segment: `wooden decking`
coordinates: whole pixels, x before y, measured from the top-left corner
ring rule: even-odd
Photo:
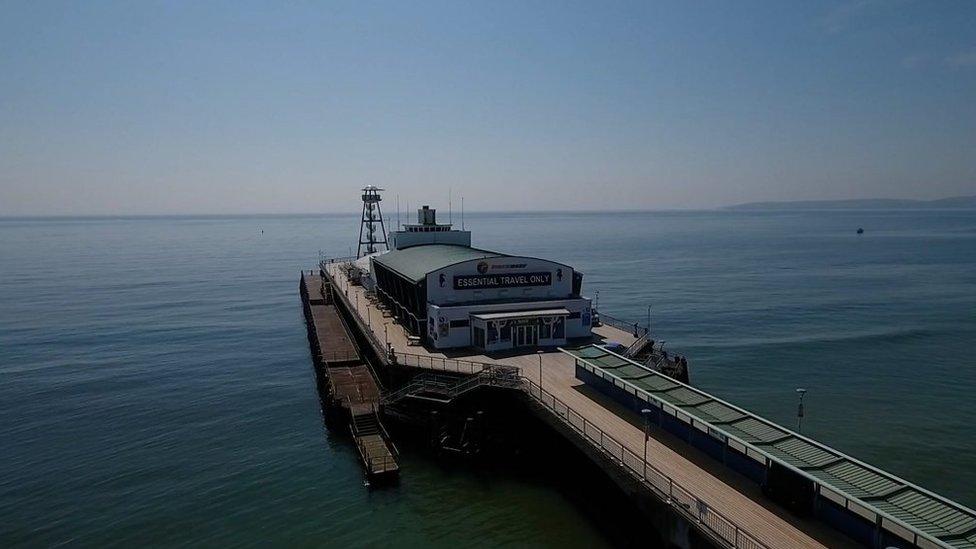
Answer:
[[[321,276],[315,275],[303,274],[303,281],[308,291],[311,314],[322,361],[328,365],[347,363],[354,364],[361,363],[361,358],[351,336],[336,310],[335,305],[328,301],[323,294],[323,286]]]
[[[329,389],[328,399],[334,405],[346,411],[350,422],[349,427],[367,473],[371,477],[387,476],[399,472],[393,444],[386,436],[378,415],[381,391],[367,364],[363,360],[352,336],[331,299],[331,293],[319,275],[302,272],[301,286],[312,346],[318,364],[327,378]]]
[[[556,351],[525,355],[491,356],[480,354],[449,355],[417,346],[408,346],[407,333],[391,318],[386,318],[367,297],[362,287],[348,284],[334,264],[326,267],[346,303],[354,310],[357,302],[361,328],[371,331],[377,341],[392,348],[400,363],[432,370],[459,370],[458,361],[485,362],[519,367],[526,378],[533,380],[589,422],[611,436],[637,455],[643,452],[644,435],[640,418],[611,399],[592,389],[576,378],[574,358],[564,353]],[[765,498],[754,483],[722,466],[686,443],[657,428],[652,428],[648,448],[648,462],[750,535],[769,547],[778,548],[815,547],[856,547],[851,540],[821,523],[795,516]],[[606,326],[594,328],[595,338],[618,341],[626,345],[634,341],[634,334]],[[472,363],[472,373],[478,367]]]

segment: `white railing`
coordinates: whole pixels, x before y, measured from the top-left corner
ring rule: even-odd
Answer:
[[[663,501],[692,524],[717,541],[730,547],[749,549],[759,549],[769,547],[677,482],[622,444],[553,395],[542,388],[534,381],[523,376],[523,390],[564,423],[568,425],[587,441],[599,449],[657,495]]]
[[[605,324],[619,329],[628,333],[632,333],[635,337],[639,337],[648,333],[648,328],[646,327],[640,326],[638,322],[629,323],[601,312],[597,312],[597,316],[601,324]]]
[[[435,357],[431,355],[422,355],[392,350],[389,354],[390,365],[399,366],[419,367],[428,369],[468,374],[477,374],[486,369],[496,367],[497,365],[483,362],[453,359],[442,357]]]
[[[587,441],[602,450],[618,464],[653,491],[662,500],[717,541],[734,548],[755,549],[767,548],[765,544],[661,471],[599,428],[552,394],[542,389],[536,381],[521,375],[521,389],[562,421],[570,426]],[[477,374],[499,366],[494,364],[398,352],[391,354],[391,364],[462,373]]]

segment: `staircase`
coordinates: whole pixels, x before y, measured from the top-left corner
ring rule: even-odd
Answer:
[[[395,476],[398,472],[398,453],[395,446],[390,439],[375,410],[371,408],[357,411],[353,411],[350,428],[368,476],[372,478],[383,476]]]
[[[654,340],[649,338],[649,333],[646,333],[640,337],[625,350],[624,356],[638,362],[645,363],[654,353]]]
[[[641,364],[653,370],[683,382],[688,383],[688,373],[686,368],[669,357],[660,349],[654,349],[655,340],[649,338],[649,333],[645,333],[624,351],[623,356]]]
[[[460,378],[428,373],[418,374],[405,386],[384,396],[381,402],[385,405],[392,405],[406,398],[412,398],[438,402],[447,403],[460,396],[479,387],[486,386],[507,387],[512,388],[517,387],[521,382],[518,368],[507,366],[487,366],[477,374]]]
[[[352,424],[351,426],[355,435],[360,436],[377,435],[381,432],[379,420],[374,412],[370,411],[371,412],[355,415],[352,418]]]

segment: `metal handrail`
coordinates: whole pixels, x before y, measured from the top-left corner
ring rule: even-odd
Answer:
[[[544,390],[538,383],[522,375],[524,391],[550,411],[559,419],[581,434],[583,438],[601,450],[654,492],[673,509],[693,523],[697,524],[710,535],[734,548],[764,549],[769,547],[749,533],[656,467],[642,458],[549,392]]]
[[[653,490],[667,503],[690,520],[702,526],[718,539],[736,548],[753,549],[767,546],[664,473],[596,426],[552,394],[540,387],[538,383],[521,374],[522,390],[549,409],[559,418],[580,433],[586,439],[606,452],[628,471]],[[445,371],[462,371],[462,367],[479,368],[479,372],[499,367],[499,365],[473,361],[466,361],[398,352],[394,356],[417,359],[416,365],[433,369],[439,364]],[[504,368],[516,369],[512,365]],[[405,365],[411,365],[404,362],[396,362]],[[453,370],[449,369],[449,365],[455,366]]]
[[[324,362],[349,361],[360,360],[359,352],[351,351],[346,351],[339,353],[333,350],[334,351],[322,353],[324,352],[317,353],[318,357]]]
[[[420,319],[416,315],[385,291],[377,286],[375,289],[381,293],[389,299],[403,311],[407,315],[411,317],[415,322],[420,323]]]
[[[385,454],[378,457],[371,454],[364,440],[355,435],[355,429],[351,426],[356,443],[366,467],[369,472],[373,472],[373,464],[378,463],[382,463],[384,471],[385,470],[390,458]],[[394,458],[393,463],[396,463]]]
[[[623,354],[628,357],[631,357],[635,353],[642,348],[649,338],[649,332],[645,332],[645,333],[635,340],[631,345],[627,347]],[[653,353],[653,347],[652,350]]]
[[[500,365],[485,362],[453,359],[442,357],[435,357],[431,355],[423,355],[401,351],[392,351],[389,357],[392,364],[396,365],[421,367],[429,369],[471,374],[475,374],[484,370],[498,367]]]
[[[422,392],[438,392],[451,399],[481,386],[499,386],[516,387],[520,382],[521,376],[517,368],[509,366],[489,365],[491,366],[471,376],[458,379],[454,378],[446,381],[440,376],[428,377],[427,373],[418,375],[407,385],[390,394],[385,395],[382,400],[382,404],[393,404],[410,395]]]
[[[358,259],[354,256],[339,256],[341,257],[328,258],[320,259],[319,264],[320,268],[324,268],[324,266],[333,263],[352,262]]]
[[[371,342],[376,350],[383,356],[387,353],[387,349],[381,344],[376,335],[365,322],[363,322],[362,317],[359,313],[352,305],[347,296],[344,292],[338,291],[333,294],[338,295],[344,302],[348,309],[356,313],[351,315],[359,326],[360,330]],[[323,271],[335,285],[336,282],[331,273],[323,267]]]
[[[639,337],[648,333],[649,331],[647,327],[642,326],[637,322],[627,322],[601,312],[597,312],[597,315],[601,324],[606,324],[626,332],[634,334]]]
[[[350,431],[366,467],[368,472],[372,472],[374,469],[373,465],[378,463],[383,465],[382,472],[386,472],[389,464],[397,465],[397,459],[399,456],[399,452],[378,416],[376,416],[376,420],[380,436],[390,451],[388,456],[386,453],[378,457],[372,454],[365,442],[358,434],[354,421],[349,424]],[[376,415],[376,409],[374,404],[372,413]]]

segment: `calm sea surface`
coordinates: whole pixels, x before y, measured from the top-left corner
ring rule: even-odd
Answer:
[[[515,544],[594,546],[608,544],[604,531],[550,482],[502,472],[481,473],[446,467],[426,457],[407,453],[399,488],[364,490],[353,447],[323,427],[297,291],[298,270],[314,266],[319,254],[344,255],[359,233],[353,216],[0,220],[0,546],[58,544],[351,545],[453,546]],[[692,383],[789,426],[795,423],[796,386],[809,388],[804,433],[973,507],[976,499],[976,212],[708,212],[601,214],[470,214],[465,218],[477,246],[563,261],[583,271],[586,294],[599,290],[602,311],[643,322],[650,304],[652,329],[674,350],[690,356]]]

